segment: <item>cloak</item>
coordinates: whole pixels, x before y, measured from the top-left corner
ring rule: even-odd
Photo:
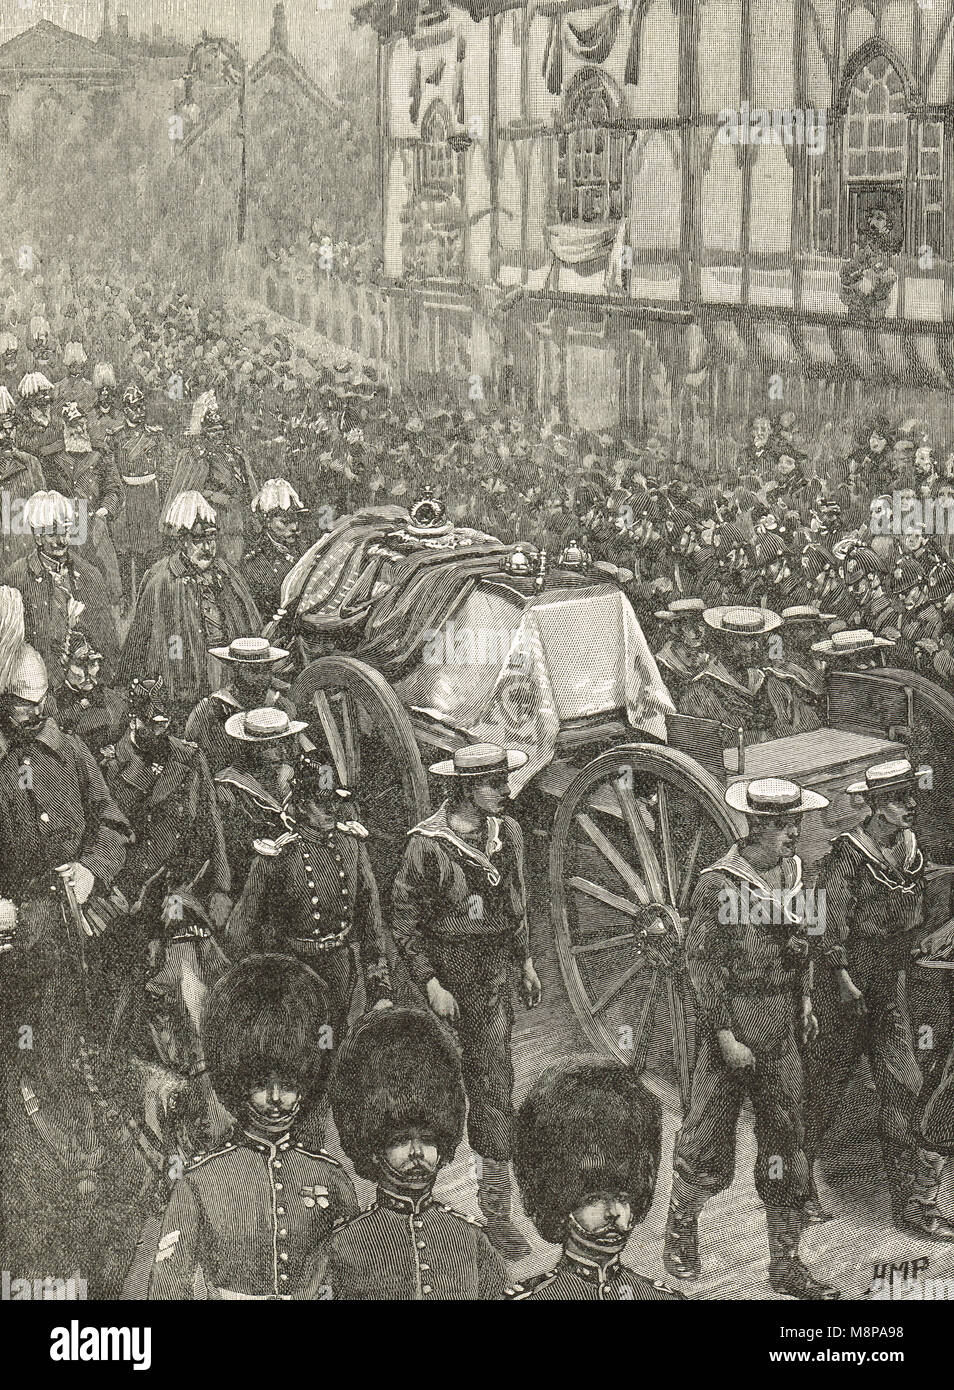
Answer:
[[[121,659],[121,678],[128,683],[134,676],[147,677],[161,676],[174,704],[189,709],[211,691],[209,647],[214,644],[205,633],[199,583],[179,552],[155,562],[144,575]],[[227,643],[236,637],[254,635],[261,631],[262,621],[251,594],[238,572],[222,559],[217,559],[214,568],[221,586],[216,596]]]

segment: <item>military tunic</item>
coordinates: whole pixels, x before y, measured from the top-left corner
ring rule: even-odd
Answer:
[[[259,844],[244,889],[230,917],[227,932],[233,953],[238,959],[254,951],[278,951],[296,955],[319,974],[328,986],[335,1037],[343,1038],[355,982],[353,946],[358,947],[368,1007],[392,995],[378,892],[364,840],[368,832],[357,822],[339,823],[332,832],[293,832],[276,844]]]
[[[193,1300],[197,1272],[201,1269],[211,1299],[285,1300],[323,1297],[318,1245],[338,1220],[359,1210],[354,1188],[342,1165],[323,1151],[312,1152],[286,1135],[272,1143],[243,1133],[216,1152],[196,1156],[175,1185],[164,1216],[150,1280],[148,1298],[166,1300]]]
[[[324,1269],[322,1280],[336,1300],[434,1301],[449,1300],[500,1301],[506,1284],[504,1265],[478,1221],[434,1201],[432,1194],[415,1201],[389,1192],[379,1187],[376,1200],[369,1208],[338,1225],[328,1237],[320,1253]]]
[[[683,1301],[686,1297],[661,1281],[654,1281],[628,1268],[616,1257],[603,1265],[566,1252],[554,1269],[512,1286],[505,1291],[505,1300],[513,1301]]]
[[[119,506],[113,534],[117,551],[122,555],[134,554],[147,560],[160,545],[160,489],[165,486],[166,456],[165,436],[160,426],[135,426],[128,423],[113,435],[110,442],[114,453],[115,472],[119,483]]]

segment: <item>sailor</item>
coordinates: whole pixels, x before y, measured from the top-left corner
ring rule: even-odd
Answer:
[[[505,812],[509,773],[524,765],[526,753],[483,743],[463,746],[450,758],[431,766],[430,773],[446,780],[450,792],[437,811],[411,830],[393,890],[392,931],[414,981],[436,1014],[458,1029],[469,1105],[468,1138],[481,1160],[477,1197],[492,1242],[508,1259],[517,1260],[530,1250],[511,1220],[510,1158],[514,1075],[510,1043],[513,1021],[511,970],[520,971],[520,993],[527,1009],[538,1006],[542,991],[530,952],[522,837],[518,822]]]
[[[827,1300],[841,1297],[836,1289],[816,1279],[799,1259],[799,1244],[809,1186],[809,1167],[804,1152],[803,1073],[800,1049],[818,1032],[810,994],[811,973],[801,863],[795,851],[804,814],[828,805],[827,798],[781,778],[734,782],[724,794],[727,804],[747,817],[749,833],[701,873],[692,898],[686,949],[688,969],[698,1008],[700,1031],[688,1110],[675,1144],[673,1180],[664,1251],[666,1269],[679,1280],[699,1277],[698,1218],[708,1198],[729,1188],[734,1176],[738,1118],[747,1095],[754,1108],[757,1146],[755,1186],[765,1207],[770,1252],[769,1281],[775,1291],[800,1299]]]

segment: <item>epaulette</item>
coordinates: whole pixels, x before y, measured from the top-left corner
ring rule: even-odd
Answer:
[[[504,1299],[510,1301],[520,1301],[527,1298],[538,1289],[545,1286],[554,1280],[557,1274],[557,1268],[548,1271],[505,1289],[504,1294]]]
[[[322,1149],[316,1151],[308,1150],[301,1143],[296,1143],[292,1146],[295,1150],[311,1158],[322,1160],[338,1168],[343,1168],[343,1164],[335,1158]]]
[[[204,1166],[212,1159],[221,1155],[237,1147],[235,1142],[229,1141],[219,1149],[211,1151],[207,1153],[195,1153],[185,1167],[185,1171],[190,1172],[194,1171],[198,1168]]]
[[[665,1292],[679,1298],[685,1296],[678,1290],[669,1285],[664,1280],[651,1280],[652,1286],[659,1291]]]
[[[459,1219],[473,1226],[484,1229],[484,1223],[475,1217],[461,1212],[447,1205],[438,1204],[439,1210],[445,1213],[453,1215]]]
[[[369,831],[361,822],[354,820],[344,822],[336,822],[336,829],[341,832],[359,839],[365,839],[369,837]]]
[[[145,428],[146,432],[155,434],[164,432],[163,427],[159,425],[146,424]]]
[[[332,1233],[342,1229],[379,1210],[377,1202],[373,1202],[371,1205],[352,1215],[339,1218],[332,1226]]]

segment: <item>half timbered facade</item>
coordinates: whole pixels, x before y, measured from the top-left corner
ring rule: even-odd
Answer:
[[[950,0],[631,0],[596,5],[570,0],[421,0],[420,7],[378,7],[368,16],[378,29],[383,233],[385,272],[409,310],[396,321],[394,350],[401,373],[476,376],[519,399],[591,426],[648,425],[661,393],[677,416],[693,393],[708,393],[710,407],[745,379],[796,374],[802,395],[839,391],[845,404],[872,382],[902,394],[947,388],[954,377],[954,180],[954,3]],[[871,239],[875,225],[884,274],[874,295],[859,270],[857,294],[845,293],[846,268]]]

